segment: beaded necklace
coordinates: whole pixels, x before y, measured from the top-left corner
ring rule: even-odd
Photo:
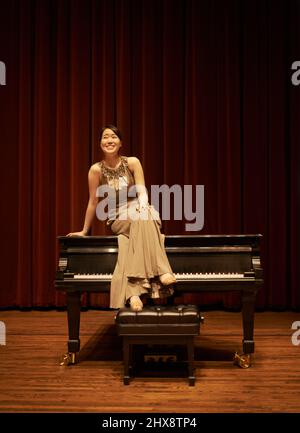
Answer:
[[[112,186],[115,190],[119,190],[120,189],[119,180],[120,177],[124,177],[126,175],[126,171],[127,159],[128,158],[120,156],[120,163],[118,167],[117,168],[113,168],[107,167],[103,161],[100,162],[101,172],[102,170],[103,175],[107,178],[107,182],[109,186]]]

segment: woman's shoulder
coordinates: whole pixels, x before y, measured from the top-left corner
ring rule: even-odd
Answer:
[[[125,157],[127,158],[127,162],[130,169],[135,169],[133,168],[137,166],[137,164],[140,164],[140,162],[138,158],[133,156],[129,157]]]
[[[89,172],[91,174],[97,175],[101,175],[101,163],[97,162],[98,163],[95,163],[90,167]]]

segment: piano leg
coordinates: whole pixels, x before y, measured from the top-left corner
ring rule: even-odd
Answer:
[[[250,291],[244,290],[242,294],[242,307],[243,329],[243,354],[240,355],[236,353],[234,359],[241,368],[247,368],[251,366],[251,354],[254,353],[254,339],[253,335],[254,329],[254,314],[256,295],[256,291]]]
[[[132,355],[132,346],[128,338],[124,336],[123,339],[123,348],[124,368],[124,374],[123,381],[124,385],[129,385],[130,378],[129,371],[130,364]]]
[[[67,292],[67,304],[68,326],[69,337],[68,342],[68,352],[64,355],[60,365],[68,365],[76,363],[76,355],[80,348],[79,330],[80,324],[81,292]]]
[[[188,356],[188,362],[189,382],[189,386],[194,386],[195,382],[194,365],[194,341],[193,336],[188,336],[186,339],[187,344]]]

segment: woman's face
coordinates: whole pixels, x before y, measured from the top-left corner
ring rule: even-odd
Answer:
[[[118,154],[120,147],[122,146],[121,141],[118,136],[114,133],[114,131],[108,128],[103,131],[100,144],[102,150],[105,155],[113,156]]]

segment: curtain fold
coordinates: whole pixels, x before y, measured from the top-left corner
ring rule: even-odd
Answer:
[[[205,185],[205,218],[203,230],[188,234],[218,234],[263,233],[262,255],[265,283],[258,296],[257,307],[261,309],[300,309],[299,280],[300,154],[298,141],[300,124],[300,87],[291,83],[291,64],[300,60],[300,1],[236,0],[177,0],[37,0],[7,1],[1,3],[0,30],[0,60],[6,64],[7,84],[0,87],[1,142],[2,146],[1,183],[3,200],[1,208],[2,244],[0,307],[58,307],[65,304],[64,295],[55,291],[54,282],[58,258],[57,236],[81,229],[88,200],[87,176],[90,165],[101,159],[98,138],[102,124],[116,123],[124,135],[122,154],[137,156],[143,164],[148,191],[152,185],[193,185]],[[223,302],[227,308],[239,308],[239,299],[232,295],[205,294],[200,297],[203,303]],[[185,234],[185,221],[175,220],[171,211],[171,220],[162,222],[164,234]],[[91,295],[84,298],[84,305],[108,307],[108,295]],[[102,222],[95,220],[91,229],[94,235],[111,234]],[[195,296],[186,296],[185,301],[195,300]]]

